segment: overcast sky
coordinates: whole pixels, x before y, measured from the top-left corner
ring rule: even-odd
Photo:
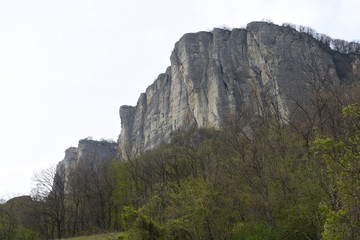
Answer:
[[[118,113],[120,105],[135,105],[138,97],[170,63],[169,57],[175,43],[184,33],[201,31],[223,26],[232,27],[244,27],[248,22],[269,19],[278,25],[286,22],[313,27],[318,32],[337,38],[352,40],[360,39],[360,0],[304,0],[300,1],[280,0],[213,1],[208,0],[84,0],[0,0],[0,199],[30,193],[32,176],[36,171],[53,166],[63,159],[65,150],[71,146],[77,146],[78,140],[90,136],[96,139],[104,138],[116,140],[120,132],[120,121]]]

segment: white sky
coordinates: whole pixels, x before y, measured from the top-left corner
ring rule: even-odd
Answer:
[[[313,27],[318,32],[337,38],[348,40],[360,39],[360,0],[295,0],[251,0],[241,1],[224,0],[218,1],[204,0],[50,0],[0,0],[0,199],[30,193],[33,173],[55,165],[63,159],[65,150],[71,146],[77,146],[78,140],[89,136],[116,140],[120,131],[120,122],[118,110],[121,105],[135,105],[140,93],[161,73],[170,65],[169,57],[175,43],[184,33],[201,31],[223,26],[234,27],[244,27],[248,22],[266,19],[270,19],[279,24],[286,22]]]

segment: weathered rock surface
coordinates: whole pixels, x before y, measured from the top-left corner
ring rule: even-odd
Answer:
[[[104,141],[97,141],[84,139],[79,141],[78,147],[71,147],[66,150],[64,159],[57,164],[56,171],[57,176],[65,182],[67,181],[69,172],[75,169],[80,166],[84,166],[89,167],[96,169],[103,166],[107,163],[114,159],[118,157],[118,150],[117,143],[108,142]]]
[[[337,53],[305,33],[300,33],[293,29],[263,22],[252,22],[247,25],[246,29],[236,29],[230,30],[216,29],[211,32],[202,32],[186,34],[177,42],[171,56],[171,66],[162,74],[141,94],[135,107],[125,106],[120,107],[121,129],[119,144],[122,154],[138,154],[158,146],[163,142],[168,142],[172,135],[184,130],[196,127],[212,127],[219,128],[227,116],[236,112],[241,106],[252,105],[260,114],[264,99],[264,93],[272,96],[285,119],[289,113],[290,109],[289,98],[306,98],[305,90],[307,85],[321,81],[327,81],[336,84],[360,80],[360,57],[354,54],[348,55]]]

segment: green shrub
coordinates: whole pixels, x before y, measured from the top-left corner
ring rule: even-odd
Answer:
[[[30,229],[26,228],[20,228],[17,233],[16,236],[16,240],[39,240],[40,238],[39,233],[36,232]]]
[[[266,228],[264,224],[246,224],[248,225],[242,224],[238,224],[234,229],[231,238],[231,240],[275,240],[280,239],[277,235],[275,231]]]
[[[127,233],[121,233],[117,236],[117,240],[128,240],[129,238],[129,234]]]
[[[166,235],[165,239],[170,240],[189,240],[193,239],[193,238],[188,226],[189,223],[187,221],[175,219],[170,221],[166,224]]]
[[[121,219],[122,225],[125,231],[126,231],[134,227],[134,225],[138,216],[138,211],[131,206],[124,206],[122,210]]]

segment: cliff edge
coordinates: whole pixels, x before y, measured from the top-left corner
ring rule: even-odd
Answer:
[[[127,106],[120,107],[121,129],[119,140],[119,146],[123,155],[130,154],[135,155],[158,146],[163,142],[168,142],[172,135],[184,130],[196,127],[210,127],[219,128],[226,117],[236,112],[241,106],[252,105],[255,112],[261,113],[262,105],[266,104],[264,94],[271,95],[284,118],[288,117],[291,111],[289,98],[296,99],[306,98],[306,89],[308,85],[318,82],[329,82],[336,85],[360,80],[360,58],[358,54],[342,54],[334,51],[308,34],[302,33],[290,28],[264,22],[252,22],[247,25],[246,29],[235,29],[231,30],[215,29],[211,32],[202,32],[185,34],[176,44],[170,58],[171,66],[162,74],[141,94],[135,107]]]

